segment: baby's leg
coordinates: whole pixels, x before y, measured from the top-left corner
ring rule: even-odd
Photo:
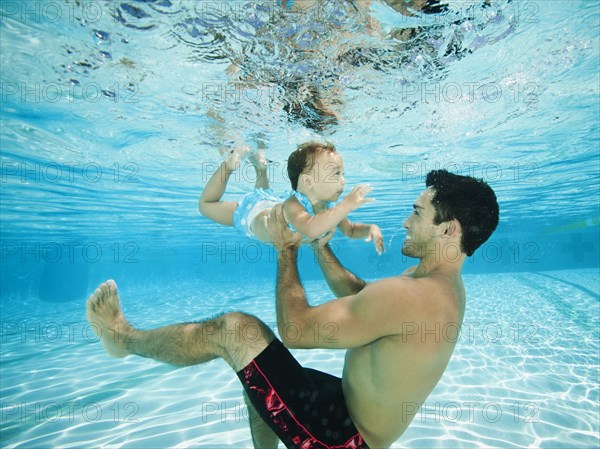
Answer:
[[[201,195],[199,202],[199,210],[202,215],[220,224],[229,226],[233,226],[233,215],[237,206],[237,202],[228,201],[226,202],[220,201],[225,191],[229,179],[231,175],[239,166],[240,160],[248,151],[248,147],[243,147],[233,151],[227,159],[212,176],[205,187]]]
[[[254,153],[249,156],[249,160],[253,165],[256,171],[256,176],[255,189],[261,188],[266,189],[270,188],[267,170],[267,161],[265,157],[265,147],[259,144],[258,150]]]

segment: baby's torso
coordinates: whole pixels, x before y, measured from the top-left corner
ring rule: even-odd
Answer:
[[[248,214],[249,226],[252,233],[259,240],[266,243],[270,243],[270,238],[268,230],[269,216],[272,208],[276,203],[270,199],[261,201],[255,204],[253,208]],[[312,205],[306,196],[298,192],[292,191],[286,196],[286,200],[294,196],[310,216],[322,211],[320,210],[315,211]],[[298,232],[288,218],[288,228],[294,233]],[[301,243],[303,244],[311,242],[313,240],[303,235]],[[323,211],[331,207],[333,203],[326,203],[323,208]],[[324,237],[325,233],[317,238]]]
[[[313,216],[318,213],[330,208],[333,204],[327,201],[322,208],[318,210],[314,210],[313,206],[309,199],[304,195],[300,192],[292,191],[290,196],[294,196],[303,207],[309,215]],[[288,227],[293,233],[298,232],[291,222],[288,219]],[[302,243],[309,242],[313,240],[303,236]],[[325,233],[316,238],[320,238],[326,235],[328,233]]]

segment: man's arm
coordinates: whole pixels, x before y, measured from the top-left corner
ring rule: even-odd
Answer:
[[[289,348],[319,348],[342,349],[354,348],[368,344],[384,336],[399,335],[403,332],[403,320],[414,322],[423,301],[415,301],[410,283],[415,281],[408,278],[387,279],[368,285],[357,294],[335,299],[315,307],[308,304],[305,292],[300,282],[297,266],[298,247],[279,247],[277,276],[276,303],[278,330],[284,344]],[[404,297],[398,294],[402,289],[408,294]]]
[[[333,234],[332,233],[312,243],[312,246],[317,258],[318,263],[330,289],[337,298],[356,294],[365,287],[367,283],[345,268],[342,265],[329,246],[328,242]]]
[[[413,320],[415,309],[422,306],[422,301],[414,301],[415,296],[411,292],[410,284],[406,284],[406,298],[402,300],[398,297],[399,289],[405,290],[401,284],[413,282],[409,277],[404,280],[400,278],[388,279],[368,285],[357,294],[336,299],[312,308],[308,303],[304,289],[300,282],[297,265],[297,258],[300,239],[288,230],[284,219],[281,204],[272,209],[269,221],[270,234],[278,253],[276,300],[276,308],[279,333],[285,345],[292,348],[350,348],[365,345],[383,336],[400,334],[402,330],[402,322],[396,319],[402,316]]]
[[[310,306],[307,301],[304,289],[300,282],[297,264],[298,247],[295,244],[290,246],[278,247],[277,282],[276,283],[276,310],[278,329],[285,344],[288,341],[292,330],[298,328],[299,322],[305,315]]]

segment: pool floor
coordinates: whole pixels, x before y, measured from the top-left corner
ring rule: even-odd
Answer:
[[[455,353],[442,379],[414,419],[408,430],[393,447],[412,448],[597,448],[599,444],[599,314],[598,269],[587,270],[465,276],[468,298],[464,325]],[[26,301],[2,297],[1,398],[1,439],[3,448],[65,448],[78,447],[143,448],[252,448],[248,417],[237,378],[221,359],[196,367],[175,368],[140,358],[110,359],[85,321],[83,303],[51,303],[32,298]],[[253,313],[274,327],[274,283],[268,282],[239,286],[194,281],[132,288],[120,291],[126,316],[136,327],[149,328],[181,321],[198,320],[226,310],[242,310]],[[302,364],[341,376],[344,351],[306,350],[294,352]],[[310,281],[305,284],[310,300],[314,303],[331,298],[324,281]]]

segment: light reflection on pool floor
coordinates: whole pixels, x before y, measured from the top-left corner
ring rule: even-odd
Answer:
[[[447,371],[407,431],[394,447],[411,448],[535,447],[550,448],[590,448],[599,446],[599,324],[598,269],[571,271],[465,276],[468,298],[463,332]],[[213,361],[203,366],[176,369],[140,358],[110,359],[84,320],[83,303],[52,304],[33,299],[27,304],[3,297],[2,304],[1,446],[9,448],[53,447],[185,448],[252,448],[247,415],[237,379],[223,361]],[[131,322],[145,329],[173,322],[197,320],[224,310],[245,310],[272,324],[275,320],[273,284],[239,286],[190,283],[121,291],[123,307]],[[312,350],[295,352],[302,364],[340,375],[343,361],[343,351]],[[330,298],[324,282],[307,282],[308,297],[315,303]]]

